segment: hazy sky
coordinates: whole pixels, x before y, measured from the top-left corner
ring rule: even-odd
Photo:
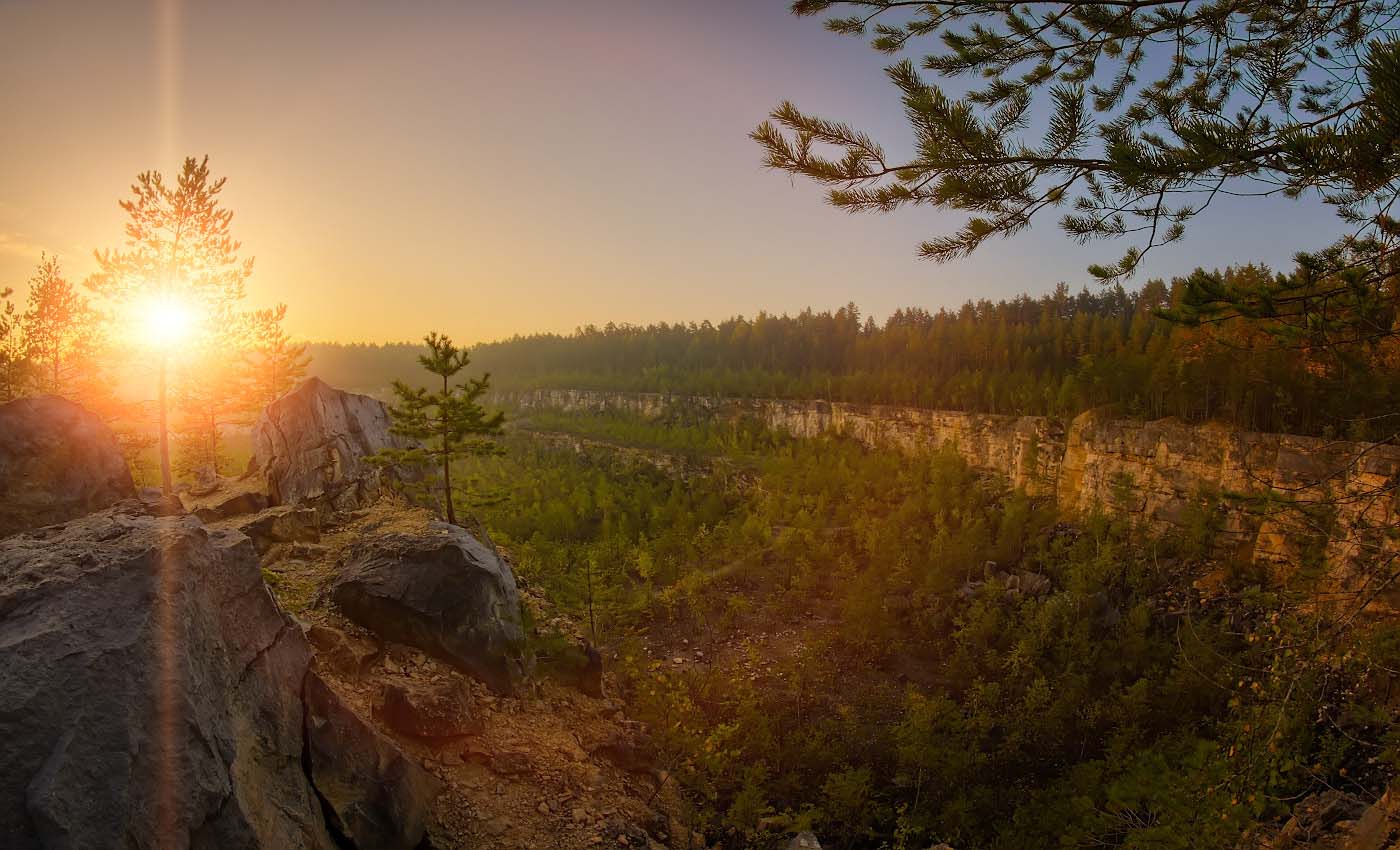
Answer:
[[[786,12],[787,0],[516,0],[512,2],[234,3],[0,0],[0,285],[22,290],[41,249],[59,253],[76,279],[92,270],[91,250],[120,244],[122,220],[117,202],[140,170],[174,171],[180,156],[209,154],[215,174],[226,175],[236,234],[257,261],[249,302],[289,304],[288,329],[304,338],[383,341],[417,338],[432,328],[469,341],[611,321],[687,320],[834,307],[852,300],[881,318],[896,307],[956,305],[969,298],[1044,292],[1062,280],[1081,286],[1088,262],[1116,260],[1125,244],[1072,245],[1047,217],[1031,234],[987,244],[973,259],[940,266],[915,258],[918,241],[956,226],[960,217],[925,210],[857,218],[821,204],[818,188],[760,168],[760,150],[745,136],[780,100],[870,129],[894,152],[903,140],[898,99],[881,72],[887,58]],[[1315,203],[1220,201],[1180,244],[1154,252],[1147,272],[1164,276],[1251,259],[1285,267],[1296,249],[1319,247],[1341,229],[1329,211]]]

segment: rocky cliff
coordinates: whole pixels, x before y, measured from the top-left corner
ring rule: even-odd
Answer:
[[[1092,411],[1067,422],[1049,417],[992,415],[819,401],[717,398],[571,390],[540,390],[501,398],[524,409],[543,408],[584,412],[623,412],[648,418],[680,415],[753,418],[776,430],[804,438],[835,432],[865,443],[915,452],[953,448],[973,466],[997,471],[1034,494],[1053,496],[1067,513],[1082,513],[1096,506],[1140,516],[1159,528],[1207,520],[1219,526],[1227,546],[1244,559],[1274,563],[1297,563],[1304,550],[1324,551],[1329,562],[1344,569],[1365,552],[1394,547],[1384,530],[1397,523],[1394,490],[1400,475],[1400,446],[1327,441],[1320,438],[1236,431],[1213,425],[1192,425],[1169,419],[1147,422],[1123,419]]]
[[[378,498],[383,469],[370,462],[371,457],[387,449],[411,449],[417,443],[393,433],[388,407],[376,399],[336,389],[313,376],[268,406],[253,428],[253,453],[248,476],[262,479],[273,504],[308,504],[326,511],[351,510],[371,504]]]
[[[312,657],[299,631],[285,618],[265,588],[248,538],[231,532],[210,533],[193,516],[154,517],[133,499],[80,520],[0,540],[0,714],[0,844],[10,848],[146,847],[333,848],[317,797],[302,769],[302,680]]]

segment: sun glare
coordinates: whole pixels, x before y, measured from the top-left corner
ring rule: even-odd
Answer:
[[[195,321],[195,313],[191,306],[183,300],[169,296],[153,298],[141,305],[137,322],[141,341],[156,348],[169,348],[189,338]]]

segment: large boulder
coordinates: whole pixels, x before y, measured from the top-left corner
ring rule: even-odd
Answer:
[[[250,540],[234,531],[210,532],[192,515],[152,517],[139,502],[129,501],[74,522],[0,540],[0,784],[0,842],[7,848],[185,847],[198,848],[333,848],[319,800],[302,767],[304,714],[301,693],[311,654],[300,630],[281,612],[263,582]]]
[[[509,693],[523,675],[523,634],[518,593],[513,572],[497,553],[462,528],[440,522],[431,522],[424,531],[387,534],[363,540],[349,551],[345,565],[330,587],[333,601],[348,618],[385,639],[420,648],[479,678],[498,692]]]
[[[262,476],[273,504],[313,504],[325,510],[352,510],[372,503],[380,493],[382,469],[366,459],[386,449],[411,449],[416,443],[391,432],[391,420],[387,407],[377,399],[332,388],[317,378],[310,378],[266,408],[253,429],[253,457],[248,472]]]
[[[50,524],[59,523],[108,507],[118,501],[135,495],[134,484],[114,433],[95,414],[72,402],[54,395],[16,400],[0,405],[0,537]]]
[[[335,692],[314,670],[307,678],[305,691],[306,711],[307,760],[315,786],[320,793],[335,832],[357,850],[413,850],[423,842],[432,801],[441,789],[441,783],[404,755],[393,743],[377,732],[344,703]]]

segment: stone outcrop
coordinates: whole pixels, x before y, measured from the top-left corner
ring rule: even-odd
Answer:
[[[303,728],[302,684],[311,655],[300,631],[284,616],[264,586],[255,553],[247,538],[232,531],[210,532],[193,516],[152,517],[134,500],[73,522],[0,541],[0,757],[0,833],[7,848],[139,847],[332,848],[319,802],[302,768]]]
[[[275,544],[292,543],[317,543],[320,539],[320,515],[315,509],[289,505],[278,505],[253,514],[236,518],[229,524],[250,538],[259,554],[266,554]]]
[[[422,533],[392,533],[367,539],[353,546],[340,573],[331,583],[331,597],[346,617],[386,640],[417,647],[475,676],[499,692],[510,692],[523,674],[523,636],[516,583],[510,567],[496,553],[462,528],[433,521]]]
[[[305,686],[307,761],[314,784],[325,804],[333,831],[357,850],[412,850],[420,846],[425,833],[431,804],[441,784],[346,706],[332,688],[314,671],[308,675]]]
[[[1268,563],[1295,563],[1300,549],[1320,536],[1318,526],[1295,510],[1260,510],[1259,499],[1269,495],[1301,503],[1325,499],[1337,507],[1336,525],[1325,548],[1330,563],[1344,572],[1357,555],[1373,547],[1393,547],[1383,530],[1399,522],[1393,493],[1400,478],[1400,447],[1326,440],[1321,438],[1237,431],[1211,425],[1193,425],[1170,419],[1148,422],[1115,418],[1099,410],[1086,413],[1068,422],[1049,417],[975,414],[902,407],[812,401],[719,398],[571,390],[539,390],[502,398],[521,407],[587,412],[620,412],[647,418],[694,416],[755,419],[771,428],[804,438],[835,432],[868,444],[921,453],[950,447],[975,467],[996,471],[1034,494],[1053,496],[1067,513],[1079,513],[1098,506],[1139,516],[1160,529],[1208,519],[1220,528],[1227,546],[1242,558]],[[1214,502],[1212,517],[1201,516],[1202,505]]]
[[[72,402],[54,395],[16,400],[0,405],[0,537],[50,524],[59,523],[96,511],[135,495],[134,484],[114,433],[94,414]]]
[[[1049,578],[1044,575],[1021,570],[1002,571],[996,561],[987,561],[984,565],[984,572],[981,580],[968,580],[961,585],[958,590],[959,595],[969,599],[989,583],[994,582],[1001,588],[1004,595],[1009,598],[1025,596],[1032,597],[1041,597],[1051,593],[1052,587]]]
[[[310,378],[266,408],[253,429],[253,457],[248,472],[262,476],[273,504],[309,504],[326,511],[353,510],[373,502],[380,493],[383,471],[366,459],[382,450],[412,448],[415,443],[391,432],[391,420],[386,405],[373,398],[332,388],[317,378]]]
[[[304,631],[280,609],[264,584],[252,541],[227,520],[224,528],[207,527],[191,514],[153,516],[151,503],[128,500],[85,518],[0,540],[0,774],[0,844],[8,848],[173,847],[279,850],[283,848],[408,850],[421,846],[437,782],[360,716],[317,673],[320,664],[362,669],[379,651],[365,642],[321,626],[309,629],[314,644],[328,647],[316,662]]]
[[[259,512],[269,507],[269,500],[264,482],[259,475],[246,475],[239,478],[215,476],[180,494],[180,499],[186,510],[207,523]]]

